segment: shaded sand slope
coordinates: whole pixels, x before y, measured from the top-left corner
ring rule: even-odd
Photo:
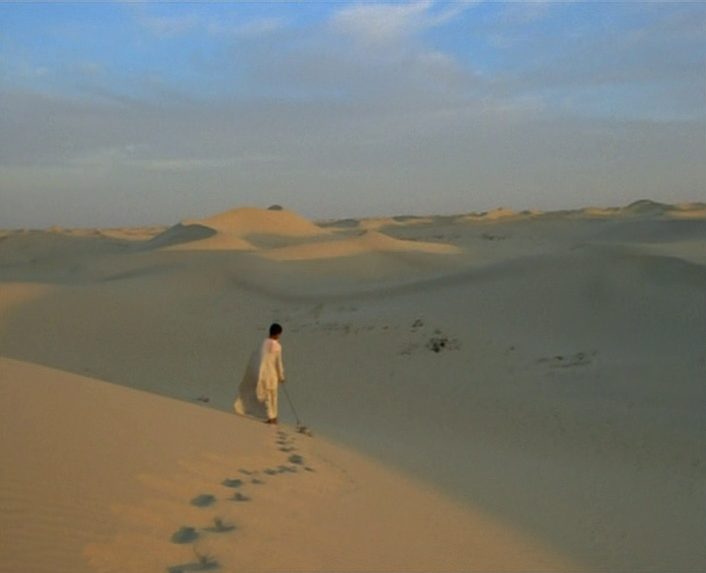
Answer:
[[[505,265],[454,283],[353,302],[344,312],[332,307],[302,320],[302,329],[290,336],[289,350],[304,388],[298,391],[311,419],[331,435],[404,467],[545,537],[594,570],[699,570],[706,562],[702,540],[706,534],[702,508],[706,505],[706,425],[702,406],[706,401],[706,353],[702,343],[706,327],[706,269],[671,259],[648,257],[608,257],[603,254]],[[336,365],[336,386],[309,382],[327,378],[331,363]],[[326,361],[308,362],[305,355],[311,347],[326,357]]]
[[[465,512],[439,494],[319,438],[312,440],[286,429],[278,430],[244,419],[31,364],[0,358],[0,380],[3,472],[0,477],[0,527],[3,531],[0,571],[41,573],[195,571],[200,561],[222,571],[332,571],[391,570],[418,571],[562,570],[570,565],[484,515]]]
[[[552,546],[581,564],[569,570],[702,571],[705,567],[706,445],[705,394],[706,270],[698,255],[706,244],[706,222],[667,220],[651,208],[627,218],[524,217],[477,223],[450,217],[384,227],[385,234],[403,241],[454,244],[462,253],[452,256],[411,252],[368,252],[336,258],[271,261],[254,252],[132,250],[82,256],[55,251],[50,264],[39,261],[0,266],[0,321],[0,354],[188,400],[207,395],[208,406],[229,412],[247,359],[273,319],[285,324],[284,348],[291,393],[304,420],[318,431],[430,482],[472,508],[479,508]],[[359,228],[343,227],[342,239]],[[61,262],[79,267],[69,273]],[[22,294],[30,282],[34,291]]]

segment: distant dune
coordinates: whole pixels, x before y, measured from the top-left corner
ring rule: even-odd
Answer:
[[[463,220],[474,222],[492,222],[500,220],[515,219],[523,216],[510,209],[504,208],[499,208],[486,213],[476,214],[470,214],[463,217]]]
[[[237,208],[201,220],[184,220],[153,239],[153,245],[172,250],[230,250],[247,251],[256,248],[246,239],[250,237],[265,236],[272,236],[293,238],[314,237],[328,234],[329,232],[295,213],[285,210],[269,210],[254,208]]]
[[[702,219],[706,220],[706,203],[693,203],[689,204],[679,204],[676,208],[669,211],[668,215],[673,218],[680,219]]]
[[[386,252],[390,253],[401,252],[412,252],[442,254],[452,254],[461,252],[458,248],[452,245],[417,241],[411,241],[396,239],[379,232],[367,231],[355,237],[280,248],[271,250],[263,254],[266,258],[274,260],[304,260],[346,257],[377,252]]]
[[[184,224],[199,224],[217,231],[230,233],[245,237],[252,235],[277,235],[293,237],[308,237],[328,234],[325,230],[308,220],[293,212],[286,210],[275,210],[252,208],[237,208],[201,220],[191,221],[184,221]]]

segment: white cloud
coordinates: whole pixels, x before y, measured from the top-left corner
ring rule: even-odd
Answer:
[[[424,28],[424,17],[433,3],[428,0],[404,5],[359,5],[341,9],[334,17],[332,22],[334,29],[355,39],[363,44],[377,46],[397,42],[404,39]]]
[[[405,41],[423,30],[441,25],[454,19],[476,1],[456,2],[442,9],[435,9],[438,4],[432,0],[420,0],[406,4],[361,4],[343,8],[336,13],[332,21],[333,29],[352,38],[363,45],[380,47]]]
[[[216,17],[207,11],[193,12],[166,15],[151,12],[143,6],[138,4],[133,9],[134,18],[138,25],[152,34],[161,38],[174,37],[189,33],[196,32],[216,36],[229,37],[246,40],[268,35],[280,30],[285,27],[286,23],[285,19],[277,17],[269,17],[246,19],[239,17],[235,11],[224,16]]]

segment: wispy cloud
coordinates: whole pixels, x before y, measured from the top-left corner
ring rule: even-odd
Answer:
[[[332,25],[335,30],[347,35],[361,43],[378,47],[408,39],[412,35],[424,28],[429,9],[432,5],[432,1],[427,0],[410,4],[370,5],[360,5],[341,9],[332,20]]]
[[[457,17],[473,4],[478,2],[455,2],[448,6],[439,7],[439,3],[432,0],[422,0],[406,4],[362,4],[341,8],[332,19],[332,29],[349,36],[363,45],[381,47],[407,40],[414,35],[426,29],[437,27],[450,21]]]
[[[231,38],[249,40],[268,35],[280,30],[285,27],[287,22],[285,18],[273,16],[263,17],[243,16],[237,9],[237,5],[217,16],[200,5],[176,14],[168,13],[163,13],[163,5],[156,5],[161,9],[157,12],[151,4],[129,4],[134,19],[139,26],[152,35],[160,39],[173,38],[188,34],[200,34],[224,38]]]
[[[335,7],[326,19],[303,30],[280,29],[263,41],[237,43],[233,51],[240,61],[247,62],[244,73],[251,91],[259,89],[268,96],[273,93],[300,98],[358,102],[367,106],[404,108],[417,107],[421,101],[445,105],[444,99],[466,97],[468,88],[475,89],[478,78],[470,65],[460,63],[452,52],[437,46],[423,33],[458,18],[472,3],[446,5],[428,1],[405,4],[369,4]]]

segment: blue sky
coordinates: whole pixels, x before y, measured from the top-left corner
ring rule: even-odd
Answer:
[[[392,214],[465,212],[500,206],[550,209],[595,204],[620,204],[645,197],[668,201],[706,200],[706,3],[642,2],[439,2],[427,0],[402,3],[243,3],[0,3],[0,227],[63,225],[112,225],[168,223],[237,206],[280,203],[315,218]]]

